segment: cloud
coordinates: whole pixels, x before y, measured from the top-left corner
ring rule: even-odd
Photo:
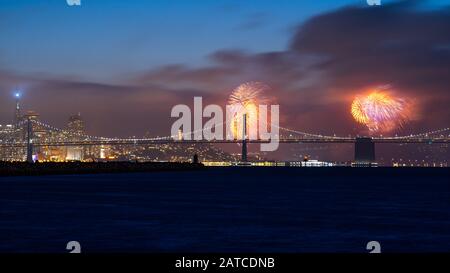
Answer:
[[[332,96],[347,95],[371,86],[391,84],[403,95],[415,98],[426,112],[423,117],[422,127],[445,125],[450,124],[448,107],[435,107],[443,104],[450,104],[450,95],[448,89],[450,85],[450,51],[447,46],[450,45],[450,9],[432,10],[425,11],[418,8],[418,1],[401,1],[378,8],[362,8],[350,7],[316,17],[299,27],[292,40],[291,50],[301,54],[320,56],[324,60],[315,64],[315,69],[323,71],[329,84],[328,94]]]
[[[45,75],[33,76],[20,76],[5,72],[0,72],[0,111],[2,119],[0,124],[6,124],[11,122],[14,111],[14,101],[11,90],[16,88],[15,83],[21,83],[20,89],[24,94],[22,102],[22,111],[35,110],[41,115],[41,119],[60,128],[65,126],[70,115],[80,112],[85,119],[89,133],[97,135],[110,136],[119,136],[142,135],[147,132],[157,135],[170,134],[170,111],[174,104],[192,102],[194,96],[205,96],[204,91],[192,89],[171,89],[167,87],[155,84],[135,85],[127,84],[119,85],[73,80],[66,78],[59,78],[55,79]]]

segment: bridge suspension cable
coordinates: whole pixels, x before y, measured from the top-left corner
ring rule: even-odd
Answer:
[[[29,120],[32,122],[40,126],[49,130],[63,133],[69,135],[69,134],[78,136],[83,138],[88,141],[111,142],[119,142],[158,141],[176,139],[180,135],[174,135],[158,137],[146,138],[116,138],[97,136],[77,133],[67,130],[58,128],[48,124],[39,121],[33,120]],[[283,131],[300,135],[310,138],[317,139],[346,140],[353,137],[345,137],[333,135],[333,136],[318,134],[314,134],[300,131],[276,125],[269,125],[273,126]],[[418,134],[413,134],[404,136],[382,137],[374,137],[374,139],[388,139],[403,140],[422,138],[432,135],[438,134],[450,131],[450,128],[444,128],[442,129],[436,130]],[[198,130],[188,132],[184,132],[181,134],[182,138],[186,138],[186,137],[196,133],[211,129],[216,126],[222,126],[226,122],[222,122],[222,123],[208,127],[203,128]],[[16,125],[18,127],[23,126],[29,121],[25,120],[26,121],[22,121]],[[279,135],[278,137],[280,140],[281,138]],[[21,144],[26,142],[20,142]],[[449,137],[450,135],[444,136]],[[20,144],[19,142],[14,143]]]
[[[334,136],[323,135],[319,134],[314,134],[300,131],[272,124],[269,125],[277,128],[288,132],[306,136],[311,138],[328,139],[348,139],[348,137],[343,137],[334,135]],[[263,122],[265,125],[266,126],[268,125],[267,123]]]
[[[450,128],[445,128],[437,130],[436,130],[423,133],[418,134],[414,134],[403,136],[388,137],[386,138],[395,139],[407,139],[420,138],[427,137],[430,135],[432,135],[445,132],[448,131],[450,131]]]
[[[136,141],[152,141],[165,140],[174,139],[178,137],[178,135],[173,135],[160,137],[146,138],[116,138],[96,136],[84,134],[75,133],[76,136],[83,137],[88,140],[107,141],[122,141],[126,142],[127,141],[131,142]],[[34,123],[47,129],[68,134],[75,134],[68,130],[61,129],[45,123],[34,120],[30,121]],[[182,135],[183,138],[187,136],[208,130],[212,129],[214,127],[205,127],[198,130],[187,132],[183,132]],[[225,123],[223,122],[219,124],[213,126],[221,126]]]

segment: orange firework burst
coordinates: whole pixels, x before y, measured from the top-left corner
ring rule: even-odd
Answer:
[[[351,112],[355,120],[359,123],[366,125],[370,131],[390,131],[398,127],[401,127],[409,118],[409,108],[410,104],[403,98],[394,97],[385,91],[377,90],[365,96],[357,96],[353,101],[351,108]]]
[[[354,99],[354,100],[351,107],[351,112],[355,120],[359,123],[363,124],[367,124],[369,120],[369,118],[366,114],[364,110],[363,102],[361,98],[358,97]]]
[[[233,137],[238,139],[242,137],[243,128],[242,117],[245,113],[247,116],[247,131],[249,131],[249,128],[258,128],[258,117],[259,105],[264,105],[268,104],[269,99],[263,94],[271,88],[263,83],[257,82],[250,82],[241,85],[235,89],[232,93],[229,98],[228,104],[234,107],[236,114],[233,119],[230,125],[231,127],[231,132],[233,133]]]

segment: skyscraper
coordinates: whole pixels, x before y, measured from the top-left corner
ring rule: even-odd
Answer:
[[[67,126],[69,131],[72,133],[76,134],[74,135],[80,136],[85,134],[85,127],[83,119],[81,118],[81,114],[79,113],[76,115],[70,116]]]
[[[14,96],[15,96],[16,100],[15,112],[14,119],[14,125],[18,124],[19,123],[21,119],[20,108],[20,93],[16,92]]]
[[[67,138],[73,141],[82,141],[84,137],[85,133],[85,125],[80,113],[70,116],[67,124],[68,132]],[[86,155],[87,151],[84,147],[80,146],[72,146],[66,148],[66,156],[65,160],[72,161],[82,161]]]

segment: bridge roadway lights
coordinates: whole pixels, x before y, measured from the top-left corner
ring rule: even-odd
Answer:
[[[375,150],[375,143],[374,143],[372,138],[368,137],[365,137],[361,138],[356,138],[355,147],[355,161],[358,165],[358,163],[368,164],[373,163],[376,161]]]

